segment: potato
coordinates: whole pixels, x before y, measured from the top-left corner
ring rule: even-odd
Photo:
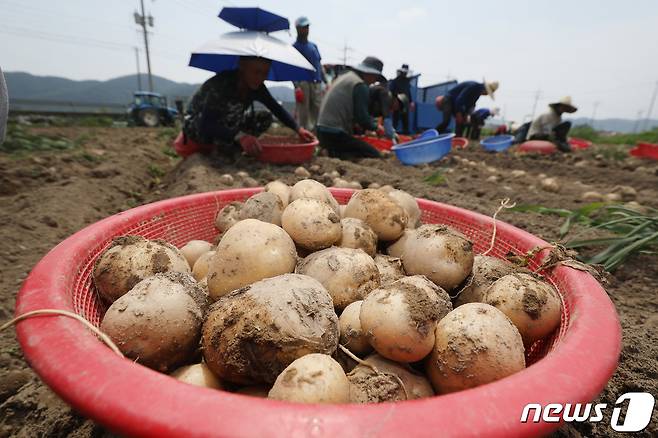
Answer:
[[[139,236],[123,236],[114,239],[110,247],[101,254],[95,263],[92,275],[94,283],[101,297],[106,301],[111,303],[126,293],[142,280],[157,273],[172,272],[190,273],[190,268],[187,261],[177,248],[162,240],[149,240]]]
[[[240,211],[243,206],[243,202],[231,202],[223,207],[218,213],[215,220],[215,227],[222,233],[226,232],[230,228],[236,223],[241,220]]]
[[[458,295],[455,302],[455,307],[471,302],[484,302],[484,294],[491,284],[500,278],[509,274],[526,270],[507,261],[494,257],[479,255],[475,255],[470,282]]]
[[[341,219],[345,219],[345,214],[346,205],[339,205],[339,211]]]
[[[403,208],[407,214],[408,219],[407,224],[407,228],[414,229],[421,224],[420,223],[421,211],[415,198],[405,191],[399,190],[393,190],[387,193],[387,195]]]
[[[406,243],[401,257],[405,271],[410,275],[424,275],[439,286],[449,291],[461,284],[472,271],[474,256],[471,242],[462,234],[444,225],[433,224],[420,226]]]
[[[222,297],[210,307],[203,329],[202,344],[204,359],[209,368],[220,378],[237,384],[248,385],[262,383],[272,384],[280,373],[296,359],[310,353],[333,354],[337,347],[339,335],[338,328],[338,319],[333,309],[333,304],[327,290],[316,280],[307,276],[295,274],[286,274],[256,282]]]
[[[415,279],[408,280],[404,278],[374,290],[363,300],[360,313],[360,320],[362,328],[369,342],[380,355],[389,359],[399,362],[414,362],[422,359],[431,351],[434,344],[434,328],[437,321],[447,313],[445,303],[439,298],[439,289],[428,280],[420,277]]]
[[[182,382],[197,386],[215,389],[223,389],[223,386],[221,382],[209,369],[204,363],[197,363],[199,364],[190,365],[182,367],[173,372],[171,376]]]
[[[405,248],[406,243],[413,234],[414,236],[415,230],[407,228],[400,237],[386,248],[386,253],[392,257],[401,258]]]
[[[337,242],[337,246],[347,248],[361,249],[373,258],[377,248],[377,236],[367,224],[360,219],[350,218],[341,219],[342,235],[341,239]]]
[[[245,202],[240,211],[240,217],[242,220],[251,218],[276,225],[281,227],[281,216],[284,209],[283,203],[278,195],[274,193],[262,192],[252,196]]]
[[[309,198],[302,198],[291,202],[284,211],[282,217],[282,227],[290,236],[296,244],[302,247],[313,251],[329,247],[336,243],[342,237],[342,228],[339,217],[329,205],[321,201]]]
[[[206,278],[209,270],[209,263],[212,258],[217,252],[213,250],[214,251],[209,251],[199,257],[195,263],[192,270],[192,274],[195,279],[199,282]]]
[[[284,183],[278,180],[275,180],[265,185],[264,190],[266,192],[273,193],[277,195],[281,199],[284,209],[289,204],[290,200],[291,187]]]
[[[517,273],[504,276],[493,283],[484,293],[484,301],[500,310],[512,321],[519,331],[526,346],[530,346],[533,342],[550,334],[559,326],[561,318],[561,300],[556,290],[549,283],[540,280],[529,274]]]
[[[253,219],[246,219],[237,223],[226,232],[217,246],[216,254],[210,259],[208,274],[208,287],[211,299],[215,300],[229,292],[263,279],[294,271],[297,257],[294,243],[288,234],[278,226]]]
[[[313,353],[304,356],[292,362],[277,378],[267,398],[303,403],[348,403],[350,399],[350,384],[341,366],[332,357],[325,354]]]
[[[457,308],[444,317],[436,326],[434,347],[426,365],[427,374],[437,394],[448,393],[471,388],[503,378],[525,368],[525,362],[523,342],[518,330],[505,314],[494,307],[483,303],[468,303]]]
[[[390,241],[395,240],[401,236],[407,224],[408,220],[405,210],[383,192],[378,189],[366,189],[355,193],[348,203],[345,212],[345,216],[360,219],[370,226],[377,235],[378,239],[384,241]]]
[[[326,186],[325,186],[317,181],[310,179],[305,179],[296,183],[292,188],[290,194],[290,201],[291,203],[296,200],[305,198],[316,199],[329,205],[338,216],[340,213],[338,203]]]
[[[428,379],[422,375],[409,368],[384,358],[377,354],[372,354],[363,361],[377,368],[379,375],[371,368],[362,364],[358,365],[348,376],[351,384],[351,390],[352,402],[361,403],[389,401],[398,401],[424,398],[433,396],[434,392]],[[372,387],[373,383],[384,380],[383,391],[379,391]],[[389,382],[381,378],[385,376],[394,376]]]
[[[190,359],[198,348],[207,297],[189,274],[169,272],[144,279],[110,306],[104,316],[100,326],[101,330],[111,338],[124,355],[148,367],[165,372]]]
[[[373,258],[380,274],[380,285],[387,285],[405,276],[405,273],[402,264],[401,259],[380,254],[378,254]]]
[[[212,249],[212,245],[208,242],[201,240],[191,240],[182,247],[181,247],[180,251],[187,261],[189,265],[190,269],[192,269],[195,263],[202,255],[206,253]]]
[[[361,250],[357,249],[333,247],[313,253],[298,263],[295,272],[299,274],[307,275],[316,279],[324,286],[330,295],[336,309],[343,309],[349,304],[362,299],[371,291],[379,286],[380,282],[379,272],[373,259]]]
[[[359,318],[361,308],[362,300],[351,303],[345,307],[339,318],[340,344],[347,348],[353,353],[357,355],[363,355],[372,351],[372,347],[369,343],[362,329]]]

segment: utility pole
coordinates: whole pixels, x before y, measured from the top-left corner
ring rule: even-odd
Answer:
[[[149,46],[148,43],[148,35],[147,26],[154,27],[153,21],[153,17],[150,15],[146,16],[145,11],[144,5],[144,1],[140,0],[141,6],[141,16],[138,12],[134,12],[135,23],[141,26],[143,33],[146,56],[147,62],[148,78],[149,86],[149,91],[153,92],[153,84],[151,67]]]
[[[535,97],[532,114],[531,119],[532,120],[534,120],[536,112],[536,108],[538,103],[538,101],[541,95],[541,90],[537,90],[535,96]]]
[[[590,124],[591,127],[594,128],[595,120],[595,116],[597,111],[598,105],[599,107],[600,102],[596,101],[593,105],[593,110],[591,119]]]
[[[137,76],[138,86],[137,90],[141,91],[142,89],[141,74],[140,69],[139,56],[139,52],[138,47],[134,47],[136,59],[137,72]]]
[[[653,94],[650,103],[649,108],[646,114],[646,122],[644,128],[645,130],[649,130],[650,124],[650,120],[657,94],[658,94],[658,81],[656,81]]]
[[[347,64],[348,56],[348,52],[352,51],[354,49],[347,45],[347,42],[345,42],[343,49],[343,65],[346,66]]]
[[[637,114],[637,116],[635,124],[633,129],[633,133],[637,133],[640,122],[642,118],[643,111],[641,110],[639,110]]]

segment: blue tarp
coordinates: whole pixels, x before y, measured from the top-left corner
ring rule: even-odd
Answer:
[[[286,30],[290,28],[289,20],[286,18],[259,8],[225,7],[220,11],[219,18],[241,29],[265,32],[273,32],[282,30]]]

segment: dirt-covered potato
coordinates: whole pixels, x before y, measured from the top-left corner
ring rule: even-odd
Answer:
[[[438,285],[448,291],[452,290],[465,280],[472,270],[474,255],[471,242],[461,233],[444,225],[428,224],[420,226],[406,243],[401,257],[405,271],[410,275],[424,275]]]
[[[265,222],[281,226],[281,216],[284,209],[283,203],[278,195],[274,193],[262,192],[252,196],[245,202],[240,211],[240,219],[256,219]]]
[[[471,388],[503,378],[525,368],[524,348],[522,338],[514,324],[501,311],[490,305],[482,303],[469,303],[455,309],[447,315],[437,324],[435,334],[435,345],[426,364],[427,373],[436,393],[448,393]]]
[[[342,312],[339,318],[340,340],[340,344],[347,348],[353,353],[357,355],[364,355],[372,351],[372,347],[369,342],[362,329],[359,318],[361,308],[362,300],[358,300],[348,305]]]
[[[223,207],[218,213],[215,220],[215,227],[222,233],[226,232],[230,228],[236,223],[241,220],[241,216],[240,212],[244,203],[235,201],[228,204]]]
[[[342,230],[342,238],[338,241],[337,246],[347,248],[361,249],[373,258],[377,249],[377,236],[371,228],[366,223],[359,219],[353,218],[346,218],[341,220]]]
[[[339,363],[330,356],[325,354],[313,353],[299,358],[292,362],[277,378],[272,388],[269,392],[268,398],[303,403],[348,403],[350,399],[350,385],[344,372]]]
[[[316,199],[329,205],[337,215],[340,215],[339,207],[338,203],[326,186],[317,181],[310,179],[305,179],[296,183],[292,188],[290,194],[290,203],[296,200],[305,198]]]
[[[110,247],[101,254],[95,263],[92,275],[94,283],[101,297],[106,301],[111,303],[126,293],[142,280],[158,273],[171,272],[190,273],[190,268],[186,259],[176,247],[162,240],[149,240],[140,236],[123,236],[114,239]]]
[[[217,252],[213,250],[214,251],[209,251],[199,257],[195,263],[192,270],[192,274],[195,279],[199,282],[206,278],[209,270],[209,264],[211,259]]]
[[[290,201],[290,197],[291,187],[284,183],[278,180],[276,180],[265,184],[264,191],[276,194],[281,200],[284,208],[288,205]]]
[[[525,345],[529,346],[536,340],[541,339],[550,334],[559,326],[561,318],[561,300],[556,290],[548,283],[525,273],[516,273],[502,277],[494,282],[484,293],[484,302],[493,306],[500,310],[512,321],[519,331],[524,341]]]
[[[198,348],[204,312],[207,305],[207,296],[189,274],[170,272],[163,274],[157,274],[140,282],[128,292],[113,303],[108,309],[101,323],[101,330],[111,338],[124,355],[146,366],[164,372],[172,369],[190,359]]]
[[[375,403],[389,401],[400,401],[424,398],[433,396],[434,392],[428,379],[422,375],[409,368],[384,358],[377,354],[372,354],[363,361],[375,367],[377,372],[367,365],[359,364],[347,375],[350,383],[351,402],[356,403]]]
[[[401,259],[380,254],[378,254],[373,258],[380,274],[380,285],[386,285],[395,281],[405,276],[406,274],[403,268]]]
[[[413,229],[420,225],[421,210],[415,198],[405,191],[399,190],[392,190],[386,194],[404,209],[408,216],[407,227]]]
[[[211,298],[215,301],[224,294],[262,279],[293,272],[297,259],[296,249],[294,243],[288,234],[278,226],[253,219],[245,219],[236,224],[224,234],[217,247],[216,254],[210,259],[208,274],[208,287]]]
[[[184,256],[188,263],[190,269],[192,269],[196,261],[204,254],[212,249],[212,244],[206,241],[200,240],[191,240],[182,247],[180,249],[181,254]]]
[[[409,239],[416,231],[415,229],[411,229],[407,228],[400,237],[386,248],[386,253],[391,256],[401,258],[405,248],[406,243]]]
[[[446,304],[439,298],[438,287],[428,287],[430,280],[420,277],[416,279],[408,280],[404,278],[374,290],[364,299],[361,306],[360,317],[361,326],[369,342],[380,355],[389,359],[399,362],[413,362],[421,360],[431,351],[434,344],[434,328],[437,322],[446,313]]]
[[[357,249],[333,247],[313,253],[299,262],[296,268],[296,273],[311,276],[320,282],[328,290],[336,309],[343,309],[349,304],[362,299],[380,284],[379,272],[373,259],[361,250]]]
[[[398,239],[402,234],[408,222],[407,214],[403,208],[385,193],[378,189],[365,189],[355,193],[348,203],[345,212],[345,217],[351,217],[363,220],[367,224],[371,227],[381,241],[390,241]]]
[[[203,329],[202,345],[205,362],[214,373],[224,380],[243,385],[263,383],[272,384],[281,372],[296,359],[310,353],[332,354],[337,348],[339,336],[338,321],[331,298],[321,283],[311,277],[295,274],[286,274],[263,280],[242,288],[222,297],[210,307]]]
[[[517,272],[523,272],[528,270],[517,266],[505,260],[494,257],[479,255],[475,255],[472,271],[472,278],[469,279],[467,284],[457,297],[455,301],[455,307],[471,302],[484,302],[483,297],[485,292],[495,281],[504,276]]]
[[[200,363],[192,365],[184,366],[171,373],[171,376],[182,382],[197,386],[215,389],[223,389],[223,386],[221,382],[209,369],[204,363]]]
[[[339,217],[327,203],[309,198],[302,198],[291,202],[284,211],[282,217],[282,227],[290,236],[296,244],[302,247],[313,251],[329,247],[336,243],[342,237],[342,228]]]

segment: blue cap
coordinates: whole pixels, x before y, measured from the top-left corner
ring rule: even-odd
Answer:
[[[305,16],[300,16],[295,22],[295,26],[298,27],[305,27],[310,25],[310,20]]]

